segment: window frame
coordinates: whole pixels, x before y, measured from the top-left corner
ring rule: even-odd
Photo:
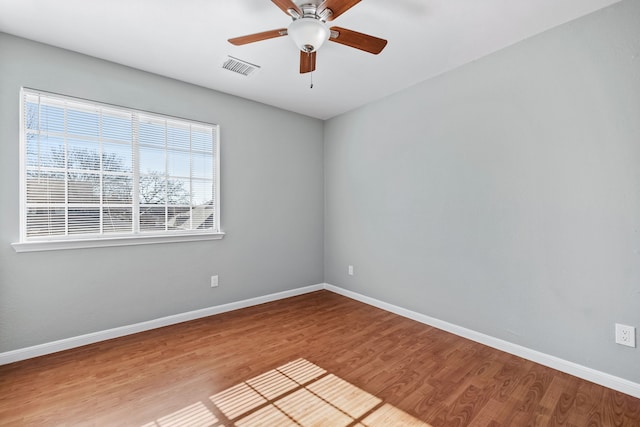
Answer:
[[[19,178],[20,204],[20,241],[11,244],[15,251],[21,252],[135,245],[223,239],[225,234],[222,230],[220,216],[220,125],[111,104],[24,87],[20,91],[20,103],[19,107],[20,119]],[[27,237],[27,133],[25,121],[26,98],[28,94],[56,98],[72,103],[80,103],[88,106],[126,112],[134,116],[150,117],[165,121],[206,127],[212,130],[214,140],[212,174],[213,185],[214,223],[212,230],[186,230],[140,231],[140,221],[139,214],[135,214],[143,204],[137,194],[132,198],[133,218],[132,231],[120,233],[102,234],[92,234],[85,237],[81,235],[70,235],[35,237]],[[138,158],[141,150],[139,138],[132,136],[131,144],[133,160],[132,168],[133,180],[140,177]],[[193,179],[193,165],[190,164],[190,179]],[[65,209],[70,209],[68,199],[65,203]],[[65,152],[65,166],[69,160]],[[132,190],[133,191],[139,187],[137,183]],[[68,138],[67,129],[64,138]],[[99,174],[105,173],[101,168]],[[104,206],[101,201],[99,207]],[[168,149],[166,144],[164,150]],[[189,152],[194,149],[190,147]]]

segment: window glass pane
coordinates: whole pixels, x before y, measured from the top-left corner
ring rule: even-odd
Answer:
[[[107,139],[116,140],[126,142],[132,141],[133,130],[132,129],[132,118],[130,114],[126,114],[115,112],[103,111],[102,136]]]
[[[167,129],[167,146],[171,148],[181,148],[186,150],[190,150],[190,126],[176,123],[169,123]]]
[[[92,204],[100,202],[100,174],[82,173],[69,173],[68,192],[68,197],[69,203],[81,203],[85,204],[90,203]]]
[[[26,199],[27,203],[65,203],[65,175],[62,173],[56,173],[44,171],[38,171],[28,170],[26,178]]]
[[[108,143],[103,143],[103,154],[102,158],[103,162],[103,171],[120,172],[131,172],[133,168],[132,146],[128,144]]]
[[[141,173],[149,174],[155,172],[164,174],[165,170],[165,151],[161,149],[151,148],[145,147],[141,147],[139,151],[139,157],[140,167],[139,169]]]
[[[100,208],[70,208],[68,214],[68,230],[69,234],[96,234],[100,232]]]
[[[25,137],[26,137],[26,158],[27,166],[38,166],[40,163],[40,157],[39,153],[40,149],[39,142],[39,138],[37,134],[33,133],[27,133]]]
[[[191,230],[191,218],[190,214],[191,210],[189,207],[168,207],[168,219],[167,223],[168,229],[173,230]]]
[[[103,209],[103,229],[104,233],[121,233],[132,232],[133,223],[132,222],[132,208],[120,208],[122,207],[113,208],[107,207]]]
[[[166,180],[164,176],[156,173],[154,174],[140,176],[139,183],[139,196],[141,204],[164,204],[166,201]]]
[[[192,173],[193,178],[210,179],[213,173],[213,156],[209,154],[193,153],[192,156]]]
[[[36,145],[32,145],[33,149],[37,152],[37,165],[43,167],[59,168],[61,169],[65,168],[65,143],[64,138],[44,135],[40,135],[39,142],[32,141]]]
[[[140,206],[140,232],[151,231],[160,231],[165,230],[166,226],[165,207],[144,206]]]
[[[192,205],[200,205],[204,204],[211,203],[213,199],[213,182],[211,181],[198,180],[193,182],[192,189]]]
[[[79,169],[95,171],[100,171],[100,157],[99,153],[100,149],[100,144],[96,141],[90,141],[78,139],[69,139],[67,147],[68,169]]]
[[[190,177],[190,152],[168,150],[167,155],[168,175],[176,177]]]
[[[37,96],[34,103],[34,99],[33,99],[25,103],[25,109],[24,113],[25,125],[26,129],[39,130],[39,105],[37,102]]]
[[[186,179],[169,178],[167,181],[167,200],[168,204],[175,205],[189,205],[191,201],[190,192],[190,181]]]
[[[55,105],[42,104],[40,111],[40,130],[47,132],[58,132],[63,133],[65,130],[65,113],[64,106],[59,104]]]
[[[205,128],[197,126],[192,126],[192,150],[200,151],[213,152],[213,131],[209,128]]]
[[[65,208],[28,208],[26,215],[26,234],[28,237],[49,236],[60,236],[65,235]]]
[[[206,204],[204,205],[196,206],[192,208],[192,225],[194,230],[205,230],[213,228],[214,208],[211,204]]]
[[[141,144],[158,146],[163,147],[165,146],[165,125],[164,121],[154,120],[156,119],[141,116],[139,126],[139,140]]]
[[[103,203],[108,204],[132,204],[133,180],[132,176],[120,175],[115,175],[105,174],[103,177]]]
[[[72,109],[67,109],[67,133],[74,135],[81,135],[86,136],[99,137],[100,131],[100,118],[99,111],[92,111]]]

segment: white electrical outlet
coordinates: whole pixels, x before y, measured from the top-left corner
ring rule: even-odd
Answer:
[[[219,284],[218,279],[218,275],[213,275],[215,276],[211,276],[211,287],[218,287]]]
[[[348,268],[348,275],[353,276],[354,274],[354,267],[351,265],[349,265]]]
[[[619,324],[615,324],[615,343],[631,347],[635,347],[635,327],[626,325]]]

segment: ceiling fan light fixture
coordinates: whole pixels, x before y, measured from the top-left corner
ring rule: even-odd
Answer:
[[[314,18],[301,18],[293,21],[288,28],[288,34],[300,50],[306,52],[315,52],[329,39],[330,31],[324,22]]]

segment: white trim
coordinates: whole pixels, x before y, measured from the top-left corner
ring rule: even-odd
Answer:
[[[11,244],[16,252],[28,252],[71,249],[81,249],[102,247],[123,246],[150,244],[212,240],[218,240],[224,238],[225,232],[219,232],[217,233],[181,234],[171,235],[158,235],[148,236],[140,235],[123,237],[111,238],[81,239],[73,240],[37,241],[17,242]]]
[[[330,284],[324,283],[324,289],[364,303],[448,332],[537,363],[577,377],[635,397],[640,399],[640,384],[550,355],[469,329],[416,312],[388,303],[351,291]]]
[[[169,316],[135,324],[87,334],[6,352],[0,354],[0,365],[7,364],[123,336],[226,312],[316,291],[324,289],[367,304],[471,340],[577,377],[635,397],[640,399],[640,384],[550,355],[447,322],[388,303],[326,283],[322,283],[221,305]]]
[[[20,88],[20,102],[19,106],[20,120],[19,124],[20,128],[19,139],[20,143],[19,152],[19,175],[18,179],[20,192],[19,199],[20,206],[19,207],[20,220],[19,224],[20,228],[20,240],[24,240],[24,230],[26,230],[26,179],[23,178],[26,176],[26,149],[23,149],[26,145],[24,104],[25,104],[24,88]]]
[[[214,166],[215,173],[214,180],[215,180],[214,184],[215,186],[214,191],[215,193],[213,199],[215,203],[215,222],[216,220],[215,228],[218,232],[222,231],[221,215],[221,211],[220,207],[222,198],[221,197],[221,186],[220,184],[221,172],[220,168],[221,164],[221,149],[220,130],[220,126],[216,126],[214,130],[216,134],[215,135]]]
[[[214,315],[299,295],[324,289],[324,284],[317,284],[243,300],[169,316],[125,326],[87,334],[24,348],[0,353],[0,365],[7,364],[53,353],[124,336],[184,322]]]

